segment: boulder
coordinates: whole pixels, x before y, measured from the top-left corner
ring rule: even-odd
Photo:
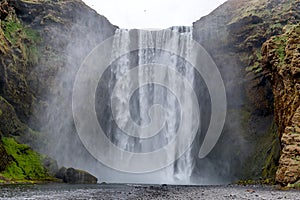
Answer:
[[[57,161],[49,157],[45,157],[42,162],[44,167],[46,168],[51,176],[55,176],[56,174],[56,172],[57,174],[59,170],[58,166]]]
[[[67,168],[63,167],[56,173],[56,178],[63,179],[63,180],[65,183],[78,184],[96,184],[98,180],[97,179],[96,177],[85,171],[77,169],[71,168],[65,169]]]
[[[80,170],[72,168],[68,168],[64,176],[63,181],[67,183],[78,184],[96,184],[97,182],[97,178],[90,174],[90,173]]]
[[[62,167],[56,172],[55,176],[56,178],[61,179],[63,180],[64,178],[64,176],[66,173],[67,168],[63,167]]]

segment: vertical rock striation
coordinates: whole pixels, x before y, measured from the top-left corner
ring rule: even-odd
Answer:
[[[273,37],[263,44],[262,51],[264,70],[269,74],[274,96],[274,107],[275,121],[278,126],[278,133],[281,140],[281,154],[279,162],[279,166],[276,175],[276,180],[284,185],[297,182],[300,178],[300,24],[297,25],[285,27],[285,32],[281,35]]]
[[[281,34],[284,26],[288,24],[297,24],[300,20],[300,0],[229,0],[206,17],[204,17],[194,23],[194,39],[204,46],[214,59],[222,75],[226,89],[228,101],[228,116],[223,135],[218,146],[219,150],[218,155],[222,155],[225,160],[230,160],[232,170],[236,172],[240,169],[242,173],[234,173],[238,176],[246,179],[265,178],[274,178],[278,163],[279,155],[279,146],[276,131],[273,120],[273,96],[271,86],[267,79],[268,75],[263,70],[260,60],[262,59],[261,52],[261,47],[264,42],[272,36]],[[231,150],[226,147],[226,143],[231,143]],[[277,116],[277,110],[275,110],[275,116]]]

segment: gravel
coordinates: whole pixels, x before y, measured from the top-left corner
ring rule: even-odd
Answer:
[[[253,200],[251,199],[268,200],[283,199],[300,200],[300,190],[279,190],[274,187],[268,186],[242,186],[238,185],[222,186],[182,186],[160,185],[135,185],[113,184],[81,185],[55,184],[46,184],[44,185],[28,185],[0,186],[0,199],[11,200],[19,200],[23,199],[30,200],[42,199],[51,200],[61,199],[80,200],[90,199],[91,200],[121,200],[126,199],[143,200],[154,199],[167,200],[171,199],[174,200],[209,199],[213,200],[226,199],[246,199]]]

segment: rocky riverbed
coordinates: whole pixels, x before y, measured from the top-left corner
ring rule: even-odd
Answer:
[[[63,199],[77,200],[82,199],[103,199],[107,200],[112,199],[114,200],[119,199],[181,199],[179,200],[188,199],[212,199],[216,200],[221,199],[266,199],[264,200],[273,199],[294,199],[292,200],[300,199],[300,191],[294,190],[287,191],[281,190],[268,186],[241,186],[237,185],[225,186],[178,186],[156,185],[133,185],[111,184],[83,185],[55,184],[48,184],[44,185],[9,185],[0,187],[0,199],[7,200],[12,199],[16,200],[21,199],[33,200],[34,199],[46,199],[50,200]]]

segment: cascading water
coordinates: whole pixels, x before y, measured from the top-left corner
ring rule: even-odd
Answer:
[[[174,139],[180,122],[180,113],[194,110],[191,106],[187,104],[189,101],[179,103],[176,95],[184,95],[187,86],[178,82],[174,77],[165,73],[163,79],[166,85],[174,85],[177,89],[176,94],[172,93],[162,85],[155,84],[156,71],[152,68],[143,69],[139,68],[133,77],[129,75],[125,76],[132,67],[134,63],[142,67],[149,64],[158,63],[174,68],[180,62],[178,55],[187,56],[191,50],[190,42],[192,39],[192,27],[173,27],[172,31],[178,33],[180,30],[186,39],[181,45],[175,40],[171,43],[172,32],[168,30],[153,31],[147,30],[138,30],[138,37],[132,41],[130,34],[131,30],[121,29],[117,30],[114,37],[112,49],[112,54],[119,54],[119,51],[129,52],[116,60],[115,65],[111,68],[112,72],[110,80],[112,86],[119,80],[122,80],[117,87],[110,87],[110,94],[114,90],[115,97],[112,101],[116,106],[112,108],[111,124],[115,120],[123,134],[113,126],[106,127],[107,135],[114,144],[123,150],[138,153],[147,153],[163,147]],[[178,152],[175,148],[168,156],[174,157],[175,162],[162,171],[161,182],[189,184],[194,165],[194,159],[189,148],[177,161],[175,158]],[[190,68],[186,68],[181,64],[181,74],[184,70],[183,76],[188,80],[190,85],[193,85],[194,71]],[[130,133],[136,127],[130,125],[132,119],[138,126],[142,127],[136,135],[130,137]],[[179,54],[177,55],[169,55],[169,52],[161,51],[167,45],[172,47]],[[136,79],[137,86],[132,94],[127,94],[134,79]],[[130,52],[130,48],[131,42],[138,42],[138,49],[134,52]],[[155,105],[161,105],[165,110],[164,114],[157,109],[153,109],[150,118],[149,113]],[[193,118],[193,111],[186,116],[191,122]],[[182,99],[191,98],[190,96],[183,96]],[[148,164],[146,163],[141,163],[141,168]],[[143,84],[145,81],[153,84]],[[166,120],[163,125],[161,120]],[[126,111],[129,107],[130,113]],[[115,162],[119,162],[117,157]],[[188,129],[185,131],[193,131]],[[152,162],[160,162],[154,160]],[[133,128],[128,130],[128,127]],[[150,137],[143,137],[148,135]]]
[[[118,182],[134,182],[180,184],[204,184],[208,182],[194,177],[196,164],[209,153],[218,140],[224,124],[226,107],[222,103],[226,102],[224,86],[217,68],[205,50],[192,40],[192,27],[173,27],[165,30],[135,30],[117,29],[115,35],[93,50],[87,57],[77,73],[72,96],[73,101],[72,106],[74,120],[77,132],[81,141],[89,153],[101,163],[110,168],[106,180],[110,182],[110,177],[119,177]]]

